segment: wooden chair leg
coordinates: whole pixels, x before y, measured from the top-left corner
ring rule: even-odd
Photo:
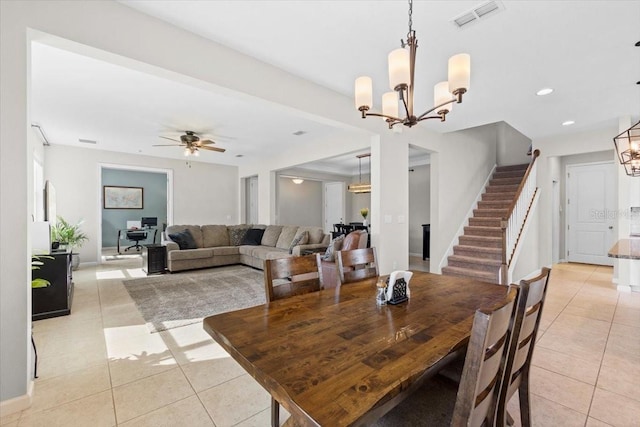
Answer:
[[[271,426],[274,427],[279,427],[280,423],[279,422],[279,404],[272,396],[271,401]]]
[[[522,375],[521,383],[518,388],[518,392],[520,404],[520,415],[521,423],[522,427],[531,427],[531,416],[530,412],[531,408],[530,402],[529,387],[529,373],[525,371]]]

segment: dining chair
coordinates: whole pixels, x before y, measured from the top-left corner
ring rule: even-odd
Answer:
[[[508,291],[504,300],[490,308],[476,310],[460,383],[459,385],[445,378],[436,376],[423,384],[392,410],[374,423],[375,427],[416,426],[494,426],[501,382],[505,371],[507,354],[513,324],[512,320],[518,289],[512,286]]]
[[[529,381],[530,367],[542,313],[551,269],[544,267],[539,275],[533,279],[520,281],[519,292],[514,319],[513,334],[509,350],[498,408],[497,426],[513,425],[513,421],[507,411],[506,406],[517,390],[519,398],[521,423],[522,427],[531,426]]]
[[[361,249],[338,251],[336,254],[336,265],[340,284],[346,284],[368,278],[375,277],[379,275],[377,256],[375,248],[363,248]]]
[[[267,302],[321,290],[323,281],[320,259],[319,253],[304,256],[267,260],[264,261],[264,272],[265,290]]]
[[[264,275],[266,299],[268,302],[317,291],[321,289],[323,284],[320,253],[303,256],[268,260],[264,260]],[[279,402],[272,397],[271,400],[271,423],[272,427],[279,427]]]

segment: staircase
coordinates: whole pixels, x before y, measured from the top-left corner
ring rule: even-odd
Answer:
[[[501,224],[502,219],[508,215],[510,206],[513,202],[520,184],[529,164],[518,165],[497,167],[476,209],[473,210],[473,217],[469,218],[469,225],[464,227],[464,233],[459,239],[459,244],[453,247],[453,255],[448,257],[448,266],[442,268],[442,274],[466,277],[493,283],[500,283],[500,269],[502,262],[503,242]]]

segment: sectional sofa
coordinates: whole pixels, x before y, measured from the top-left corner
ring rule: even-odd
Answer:
[[[163,234],[162,244],[166,246],[167,256],[167,267],[170,272],[235,264],[243,264],[257,268],[262,269],[264,260],[295,256],[300,256],[304,250],[312,250],[319,251],[328,247],[331,237],[318,227],[287,225],[254,225],[242,224],[240,225],[170,225]],[[195,249],[181,249],[178,243],[174,242],[170,236],[185,232],[189,231],[195,243]],[[250,244],[245,244],[249,229],[255,237],[255,230],[264,230],[259,242],[255,241]],[[300,244],[292,246],[292,242],[301,238]],[[306,231],[306,243],[303,235]]]

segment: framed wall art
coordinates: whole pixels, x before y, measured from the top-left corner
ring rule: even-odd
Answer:
[[[104,209],[143,209],[143,187],[108,186],[103,186],[103,205]]]

